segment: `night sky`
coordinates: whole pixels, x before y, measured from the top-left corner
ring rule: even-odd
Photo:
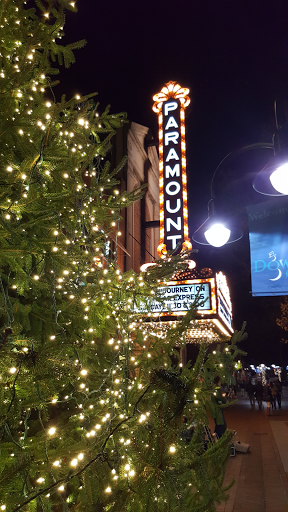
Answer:
[[[101,109],[110,103],[112,112],[126,111],[130,120],[149,127],[157,139],[157,116],[152,111],[152,98],[168,81],[173,80],[190,89],[191,104],[187,110],[186,130],[190,237],[207,216],[207,203],[210,197],[210,182],[214,171],[221,160],[229,153],[243,146],[259,142],[271,142],[275,127],[273,102],[277,99],[279,123],[284,123],[287,98],[288,43],[287,36],[288,5],[286,0],[188,0],[173,2],[167,0],[125,1],[77,0],[78,14],[67,13],[64,42],[69,43],[84,38],[88,41],[86,47],[76,52],[76,63],[70,69],[61,71],[60,78],[61,83],[55,90],[58,100],[63,92],[68,98],[77,93],[84,94],[97,91]],[[256,298],[251,296],[249,247],[246,205],[267,200],[252,189],[253,175],[265,165],[273,154],[266,149],[237,158],[224,168],[215,183],[216,203],[223,210],[236,212],[244,233],[243,239],[220,249],[213,249],[193,244],[200,251],[195,257],[198,268],[206,266],[226,273],[231,289],[234,314],[234,327],[239,330],[243,321],[247,321],[248,340],[242,347],[248,352],[247,363],[281,364],[281,347],[279,341],[283,334],[276,324],[275,318],[280,314],[279,297]]]

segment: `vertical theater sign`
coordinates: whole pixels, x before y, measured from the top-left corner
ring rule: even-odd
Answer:
[[[177,82],[168,82],[153,98],[154,102],[153,111],[158,114],[159,128],[159,188],[160,210],[160,242],[157,250],[160,258],[165,258],[168,252],[174,254],[192,249],[192,245],[189,238],[188,223],[187,190],[185,130],[185,108],[190,104],[189,89],[181,87]],[[145,306],[138,305],[138,311],[148,319],[153,320],[153,328],[158,335],[167,329],[189,310],[195,300],[200,300],[195,320],[190,323],[191,327],[187,332],[186,343],[195,343],[205,340],[209,343],[219,341],[233,333],[232,320],[232,308],[229,289],[225,275],[221,272],[215,273],[209,268],[204,268],[198,271],[195,262],[186,258],[187,268],[175,274],[170,282],[161,284],[158,290],[162,300],[151,300],[149,312],[145,311]]]
[[[170,82],[162,88],[160,92],[153,97],[154,102],[153,111],[158,114],[159,130],[159,177],[160,199],[160,243],[158,247],[158,253],[160,257],[165,257],[167,250],[173,251],[174,253],[179,252],[184,249],[191,249],[192,245],[189,239],[188,230],[187,187],[186,162],[185,121],[185,108],[190,104],[189,89],[183,88],[175,82]]]

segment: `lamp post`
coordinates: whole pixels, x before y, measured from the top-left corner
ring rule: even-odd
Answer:
[[[205,221],[193,234],[192,239],[196,242],[203,245],[211,245],[215,247],[221,247],[227,243],[231,243],[240,239],[243,235],[242,231],[218,213],[215,208],[215,200],[214,185],[215,177],[221,173],[226,163],[241,154],[257,149],[267,149],[274,150],[274,156],[255,178],[253,182],[253,186],[254,190],[262,194],[272,196],[281,196],[288,195],[288,154],[287,141],[284,133],[277,125],[277,130],[272,143],[259,143],[246,146],[236,151],[229,153],[219,164],[213,174],[210,188],[211,198],[208,204],[208,217]]]

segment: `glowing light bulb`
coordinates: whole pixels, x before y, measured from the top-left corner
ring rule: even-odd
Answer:
[[[285,163],[276,169],[270,176],[270,180],[272,185],[276,191],[285,195],[288,195],[288,163]]]
[[[205,232],[205,237],[208,243],[213,246],[216,247],[221,247],[227,243],[230,237],[231,231],[222,225],[218,223],[219,224],[215,224],[209,229]]]
[[[48,432],[49,435],[54,435],[56,431],[56,428],[53,427],[49,429]]]

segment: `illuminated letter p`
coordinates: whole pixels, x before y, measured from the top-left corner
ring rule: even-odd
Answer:
[[[166,103],[164,106],[164,115],[167,116],[170,111],[176,110],[178,106],[177,102],[173,101],[173,102]]]

